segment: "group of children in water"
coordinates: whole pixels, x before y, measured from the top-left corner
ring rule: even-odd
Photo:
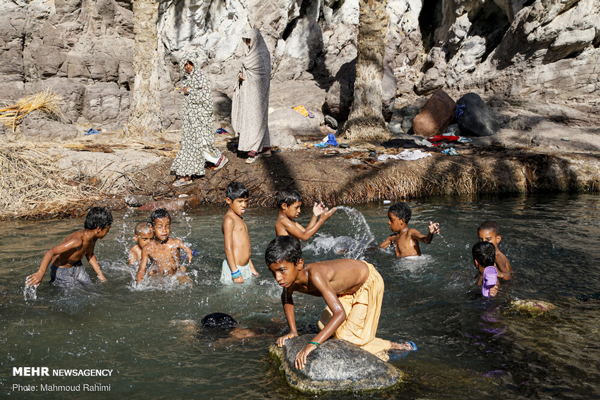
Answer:
[[[376,333],[380,315],[384,289],[383,279],[373,265],[363,261],[351,259],[339,259],[304,264],[300,242],[309,240],[335,212],[336,208],[329,209],[321,203],[315,203],[312,209],[313,215],[306,228],[294,220],[299,216],[303,204],[300,192],[289,190],[278,192],[277,201],[279,215],[275,225],[276,238],[269,243],[265,252],[265,263],[282,289],[281,300],[289,328],[289,333],[277,339],[277,346],[283,346],[286,340],[298,336],[294,312],[293,291],[323,297],[327,306],[319,321],[320,331],[295,357],[295,368],[303,368],[307,361],[307,356],[329,338],[344,339],[387,361],[389,350],[409,351],[418,349],[413,342],[397,343],[377,338]],[[37,273],[27,276],[26,285],[38,286],[48,267],[51,266],[51,283],[58,286],[69,286],[78,282],[86,284],[91,282],[80,260],[85,256],[101,281],[106,281],[94,254],[96,241],[108,235],[112,222],[112,214],[104,208],[94,207],[88,213],[83,229],[66,237],[62,243],[45,253]],[[129,250],[129,264],[138,265],[136,282],[163,276],[175,276],[181,284],[189,281],[185,267],[179,259],[182,252],[190,263],[194,252],[181,240],[170,237],[171,215],[164,209],[157,209],[151,214],[150,221],[136,224],[134,240],[138,243]],[[239,284],[259,275],[251,260],[250,236],[243,218],[249,197],[248,189],[240,182],[231,182],[226,189],[226,202],[229,208],[223,219],[222,230],[224,237],[226,259],[222,263],[221,282]],[[497,247],[501,239],[498,223],[487,221],[478,227],[478,241],[472,248],[474,264],[478,271],[477,284],[481,286],[483,295],[488,297],[497,295],[500,279],[510,280],[512,269],[510,263]],[[388,224],[393,233],[378,246],[385,249],[393,246],[397,257],[421,256],[419,242],[429,244],[440,231],[438,223],[429,222],[427,236],[408,226],[412,212],[406,203],[395,203],[388,210]]]

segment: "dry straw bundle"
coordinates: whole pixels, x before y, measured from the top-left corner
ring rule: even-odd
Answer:
[[[53,159],[35,149],[22,146],[0,148],[0,217],[18,216],[23,217],[39,217],[69,214],[76,214],[78,210],[83,211],[88,203],[96,201],[100,198],[95,188],[85,185],[66,181],[64,172],[53,165]]]
[[[0,122],[14,131],[16,127],[20,122],[24,116],[36,110],[42,111],[51,116],[59,118],[64,118],[59,106],[62,99],[60,96],[53,93],[50,89],[26,97],[20,100],[15,105],[10,105],[6,104],[5,107],[0,108]]]

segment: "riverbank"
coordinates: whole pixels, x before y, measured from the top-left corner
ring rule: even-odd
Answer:
[[[348,149],[307,147],[320,141],[322,132],[296,137],[300,143],[292,149],[276,151],[271,158],[260,159],[250,166],[234,154],[234,138],[230,135],[215,135],[216,143],[231,161],[221,171],[208,170],[205,178],[185,187],[176,190],[171,186],[170,165],[178,150],[179,132],[165,132],[161,137],[135,141],[112,132],[80,137],[76,140],[47,142],[28,140],[4,141],[0,146],[0,157],[2,165],[0,217],[33,219],[77,216],[83,213],[92,205],[100,204],[115,209],[138,205],[148,209],[164,206],[173,210],[198,207],[203,204],[224,205],[224,189],[230,181],[240,181],[250,189],[252,205],[274,206],[277,189],[292,188],[299,190],[308,202],[319,200],[335,205],[418,198],[440,195],[468,195],[535,192],[596,192],[600,190],[600,117],[562,106],[528,103],[510,104],[505,101],[496,105],[495,111],[504,118],[503,129],[494,137],[474,138],[472,143],[453,144],[459,155],[447,156],[435,148],[422,149],[432,155],[416,161],[388,160],[384,162],[377,159],[383,154],[394,155],[403,149],[385,149],[378,143],[352,143]]]

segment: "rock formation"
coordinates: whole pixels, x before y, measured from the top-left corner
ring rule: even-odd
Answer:
[[[396,92],[401,95],[416,92],[425,96],[442,87],[456,99],[470,91],[485,95],[521,97],[574,105],[585,111],[594,111],[600,102],[600,0],[529,0],[480,2],[472,0],[390,0],[387,7],[389,19],[385,59],[397,81]],[[134,42],[132,0],[16,0],[0,3],[0,100],[9,102],[50,87],[64,98],[63,111],[67,120],[55,125],[76,124],[80,132],[90,127],[112,130],[122,129],[128,118],[134,80],[133,59]],[[164,129],[179,129],[182,93],[176,88],[181,77],[177,60],[182,51],[198,51],[204,60],[202,67],[209,74],[214,91],[230,96],[241,53],[240,38],[242,30],[249,25],[261,29],[272,55],[274,81],[315,80],[321,87],[328,88],[341,67],[357,57],[356,45],[358,32],[359,0],[233,0],[226,2],[207,0],[160,0],[158,14],[158,72]],[[48,126],[41,117],[22,126],[34,132]]]
[[[302,392],[317,393],[336,391],[343,391],[380,390],[389,388],[401,382],[402,374],[398,369],[387,363],[382,361],[374,355],[346,341],[340,340],[329,340],[325,342],[309,355],[305,367],[301,370],[294,368],[294,361],[297,354],[311,339],[314,335],[304,335],[287,340],[282,348],[272,345],[269,350],[270,354],[279,362],[289,384]]]

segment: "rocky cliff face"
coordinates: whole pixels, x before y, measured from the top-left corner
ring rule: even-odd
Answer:
[[[387,38],[386,61],[396,77],[398,94],[413,93],[426,94],[442,86],[455,92],[476,91],[483,93],[584,103],[590,106],[598,105],[600,95],[600,0],[498,0],[487,2],[471,0],[390,0],[388,7],[390,22]],[[63,109],[68,123],[120,130],[129,115],[130,91],[133,87],[133,15],[132,0],[13,0],[0,3],[0,100],[10,101],[50,86],[65,99]],[[226,2],[211,0],[160,0],[158,29],[161,63],[159,71],[165,129],[178,129],[181,93],[175,89],[180,77],[178,58],[182,51],[195,50],[203,56],[203,68],[210,75],[214,90],[230,94],[233,78],[239,67],[241,32],[249,25],[262,31],[272,55],[273,80],[315,80],[328,88],[341,66],[355,59],[358,24],[358,0],[230,0]]]

